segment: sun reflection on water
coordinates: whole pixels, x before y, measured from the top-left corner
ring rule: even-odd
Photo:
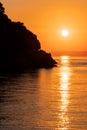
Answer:
[[[60,108],[60,118],[61,122],[60,120],[60,126],[61,130],[68,130],[69,126],[68,128],[69,124],[68,111],[69,97],[69,86],[70,74],[69,61],[69,57],[67,56],[62,56],[61,59],[61,63],[62,65],[60,69],[60,91],[61,99],[60,103],[61,101]]]

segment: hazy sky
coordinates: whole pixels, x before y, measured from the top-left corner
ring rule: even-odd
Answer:
[[[20,21],[24,23],[28,29],[29,29],[34,33],[36,34],[41,43],[42,48],[48,51],[48,52],[53,51],[74,50],[87,51],[87,0],[1,0],[6,10],[6,14],[12,19],[15,21]],[[67,37],[63,37],[61,34],[61,30],[62,30],[65,29],[69,30],[69,36]]]

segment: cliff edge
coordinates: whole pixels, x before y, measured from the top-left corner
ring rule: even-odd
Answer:
[[[41,49],[41,45],[35,34],[34,34],[24,26],[24,24],[20,22],[14,22],[10,19],[8,17],[5,13],[5,10],[1,2],[0,3],[0,70],[6,69],[8,70],[21,69],[38,68],[48,68],[56,66],[57,62],[52,58],[51,54],[47,53],[43,50]]]

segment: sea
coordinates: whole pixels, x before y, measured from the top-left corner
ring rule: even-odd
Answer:
[[[83,57],[59,56],[54,59],[58,62],[58,66],[53,68],[45,69],[44,68],[35,70],[30,70],[27,72],[11,74],[3,74],[5,75],[0,74],[0,130],[87,130],[87,56]]]

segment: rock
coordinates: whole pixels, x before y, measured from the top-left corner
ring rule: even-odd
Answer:
[[[8,17],[5,13],[5,11],[2,4],[0,2],[0,70],[16,70],[20,69],[21,70],[25,70],[31,68],[47,68],[54,67],[57,63],[51,56],[51,54],[44,52],[46,51],[41,50],[41,45],[38,39],[37,40],[37,36],[30,31],[25,27],[23,23],[19,22],[14,22],[10,19]]]

